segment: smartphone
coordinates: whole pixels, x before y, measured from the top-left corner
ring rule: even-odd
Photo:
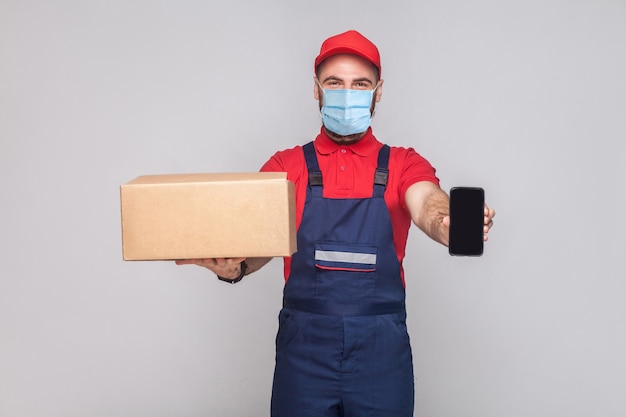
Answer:
[[[483,253],[484,207],[484,189],[479,187],[453,187],[450,191],[450,218],[449,241],[449,254],[456,256],[481,256]]]

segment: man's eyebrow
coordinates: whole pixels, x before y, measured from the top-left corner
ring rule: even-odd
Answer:
[[[330,76],[326,78],[321,82],[325,83],[325,82],[333,80],[334,81],[344,81],[340,78],[335,76]]]
[[[326,83],[328,81],[339,81],[343,82],[344,80],[343,79],[333,75],[326,77],[322,82],[322,83]],[[374,84],[372,80],[366,77],[363,77],[352,80],[354,82],[366,82],[373,85]]]

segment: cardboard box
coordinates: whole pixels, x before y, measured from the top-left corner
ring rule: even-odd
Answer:
[[[286,173],[275,172],[271,173],[225,173],[154,175],[141,176],[120,186],[123,256],[123,260],[161,260],[230,257],[260,257],[289,256],[296,251],[295,208],[294,184],[286,179]]]

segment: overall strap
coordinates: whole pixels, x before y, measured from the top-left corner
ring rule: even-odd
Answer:
[[[388,145],[384,145],[379,151],[378,158],[378,165],[375,173],[374,180],[374,190],[373,197],[383,197],[384,195],[389,173],[388,168],[388,164],[390,151],[390,147]]]
[[[303,149],[307,167],[309,174],[309,185],[316,186],[322,186],[322,176],[321,171],[319,168],[316,152],[312,141],[303,146]]]
[[[313,142],[309,142],[303,146],[304,155],[309,175],[308,184],[309,188],[314,195],[320,197],[322,196],[323,183],[322,178],[322,174],[318,164],[316,153]]]

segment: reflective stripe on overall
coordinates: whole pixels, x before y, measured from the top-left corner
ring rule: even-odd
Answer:
[[[378,167],[373,180],[373,197],[361,199],[331,199],[322,197],[323,183],[312,141],[303,147],[309,175],[309,182],[302,220],[298,232],[298,251],[293,255],[290,275],[284,290],[284,305],[279,318],[280,326],[276,341],[276,364],[272,401],[272,417],[366,416],[389,417],[412,416],[414,391],[411,350],[405,322],[405,292],[393,239],[390,217],[384,198],[388,172],[389,146],[383,146],[378,155]]]

